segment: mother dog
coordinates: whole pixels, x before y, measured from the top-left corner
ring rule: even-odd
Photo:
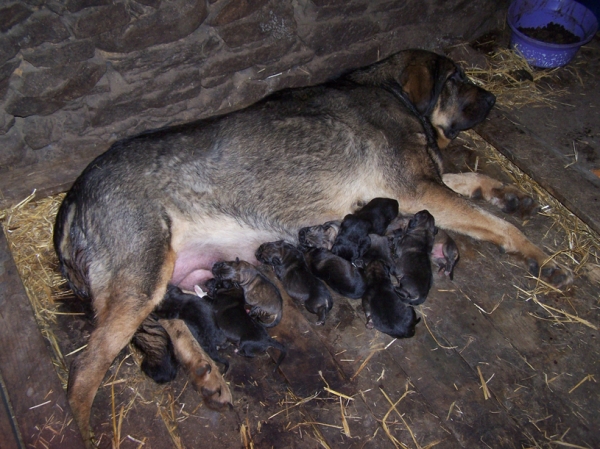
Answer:
[[[521,196],[512,188],[478,174],[442,175],[441,149],[460,132],[482,121],[496,101],[493,95],[471,83],[451,60],[426,51],[405,51],[325,85],[280,92],[244,110],[216,118],[148,133],[116,143],[87,167],[68,193],[57,215],[54,242],[63,271],[77,295],[93,300],[97,324],[85,351],[72,363],[68,394],[75,418],[85,437],[89,439],[89,418],[94,396],[110,364],[163,297],[169,282],[186,289],[208,280],[213,263],[237,258],[254,261],[254,253],[261,243],[283,239],[295,242],[299,228],[340,219],[375,197],[397,198],[403,215],[426,209],[434,216],[438,226],[494,243],[520,257],[534,274],[539,274],[558,287],[570,283],[571,274],[551,262],[545,264],[547,256],[510,223],[479,209],[465,197],[480,196],[509,210]],[[218,403],[229,396],[220,390],[205,393]]]

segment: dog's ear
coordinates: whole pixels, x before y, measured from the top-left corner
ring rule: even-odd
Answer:
[[[444,85],[450,76],[457,72],[457,67],[449,58],[431,53],[422,54],[418,52],[417,56],[408,61],[406,68],[402,72],[398,80],[399,83],[411,102],[422,116],[429,116],[433,111]]]

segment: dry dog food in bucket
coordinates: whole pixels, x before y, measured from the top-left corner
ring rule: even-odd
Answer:
[[[509,7],[507,21],[512,30],[511,47],[520,52],[532,66],[548,68],[565,65],[573,58],[581,46],[590,41],[598,29],[598,22],[594,14],[589,9],[573,0],[515,0]]]

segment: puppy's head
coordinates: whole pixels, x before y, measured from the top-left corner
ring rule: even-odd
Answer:
[[[410,222],[409,221],[407,232],[413,233],[420,232],[426,232],[433,239],[436,233],[435,220],[433,216],[426,210],[422,210],[414,215]]]
[[[262,263],[274,266],[282,265],[285,254],[286,254],[291,246],[282,240],[281,241],[271,242],[261,244],[257,250],[255,254],[256,259]]]
[[[240,260],[238,257],[235,261],[224,261],[215,263],[212,268],[212,273],[214,277],[220,280],[229,280],[240,283],[244,282],[249,278],[255,276],[255,269],[253,265],[248,262]]]
[[[341,221],[331,221],[320,225],[302,228],[299,232],[299,242],[302,248],[308,248],[313,247],[318,248],[324,248],[330,251],[339,232]]]

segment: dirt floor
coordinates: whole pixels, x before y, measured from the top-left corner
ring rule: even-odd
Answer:
[[[600,377],[599,298],[600,284],[597,237],[592,231],[589,247],[574,248],[580,240],[553,215],[558,206],[539,197],[542,212],[532,217],[505,217],[550,254],[563,251],[558,257],[576,271],[575,285],[562,293],[540,285],[512,258],[491,245],[453,234],[461,255],[452,280],[438,274],[427,301],[417,309],[422,319],[413,338],[399,341],[365,327],[360,301],[338,297],[324,327],[314,325],[314,317],[285,297],[284,320],[270,333],[290,349],[278,372],[272,373],[274,362],[268,355],[250,360],[226,351],[232,367],[226,376],[234,396],[234,410],[223,414],[207,410],[181,370],[175,382],[159,387],[140,373],[138,354],[128,347],[112,366],[94,402],[92,425],[100,447],[143,448],[395,448],[600,448]],[[553,108],[546,105],[531,105],[518,109],[501,109],[522,126],[549,142],[589,173],[600,167],[599,67],[600,40],[597,36],[569,67],[559,70],[554,84],[568,92]],[[77,299],[60,300],[54,323],[49,324],[65,363],[57,362],[60,378],[66,379],[66,368],[93,328],[85,316],[85,307]],[[501,164],[475,132],[459,137],[449,151],[449,165],[461,171],[475,170],[510,182],[511,169]],[[591,255],[582,269],[583,253]],[[577,221],[566,213],[566,221]],[[497,215],[502,213],[481,204]]]

